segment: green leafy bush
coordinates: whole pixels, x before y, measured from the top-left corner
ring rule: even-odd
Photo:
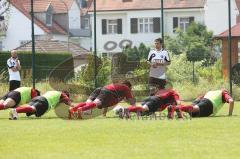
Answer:
[[[36,74],[35,72],[36,77],[34,77],[38,80],[46,79],[49,75],[52,70],[57,69],[56,66],[67,60],[69,61],[67,65],[62,68],[58,68],[61,69],[61,74],[67,74],[72,71],[74,70],[72,55],[68,53],[54,53],[50,52],[52,53],[36,53],[35,56],[35,60]],[[18,57],[21,63],[22,68],[21,71],[21,77],[23,78],[30,79],[33,77],[31,76],[32,70],[32,56],[31,52],[18,52]],[[10,58],[10,53],[8,52],[1,52],[0,55],[0,70],[7,70],[7,65],[6,63],[8,58]],[[73,73],[69,76],[73,77]],[[59,79],[63,77],[59,75]]]

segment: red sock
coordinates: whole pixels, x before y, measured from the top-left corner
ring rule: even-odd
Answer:
[[[0,104],[0,110],[6,109],[4,108],[6,107],[2,104]]]
[[[192,105],[188,105],[186,106],[182,105],[178,108],[181,108],[179,109],[185,112],[189,112],[193,110],[193,106]]]
[[[77,109],[86,105],[86,103],[84,102],[80,103],[79,103],[74,107],[72,109],[74,112],[78,110]]]
[[[157,110],[161,111],[165,110],[169,105],[161,105],[159,109]]]
[[[129,112],[134,112],[143,111],[143,108],[139,106],[129,106],[128,108]]]
[[[19,113],[33,113],[35,111],[32,107],[28,106],[23,106],[16,108],[16,112]]]
[[[85,106],[78,108],[81,109],[83,111],[84,111],[88,110],[93,109],[97,106],[96,103],[92,102],[88,103],[87,102]]]

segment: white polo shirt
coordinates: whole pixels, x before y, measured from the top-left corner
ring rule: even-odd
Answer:
[[[17,81],[21,81],[20,74],[20,72],[18,71],[15,72],[11,70],[13,69],[10,69],[17,66],[17,62],[15,58],[14,60],[12,57],[8,59],[7,62],[8,69],[9,75],[9,81],[16,80]],[[18,61],[20,65],[20,61],[18,59]]]
[[[151,63],[161,63],[164,65],[158,66],[155,68],[151,66],[150,71],[150,75],[148,76],[160,79],[166,79],[166,74],[165,76],[166,68],[166,67],[170,61],[170,58],[168,52],[165,50],[161,50],[159,51],[155,50],[151,50],[149,53],[148,57],[148,61]]]

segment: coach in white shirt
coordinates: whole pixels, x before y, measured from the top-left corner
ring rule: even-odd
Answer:
[[[150,66],[149,82],[150,94],[150,95],[154,95],[155,92],[160,89],[164,89],[166,84],[166,77],[165,73],[167,68],[167,65],[170,65],[171,62],[170,59],[168,52],[162,48],[162,39],[160,38],[156,39],[155,40],[155,49],[150,51],[148,56],[148,60],[147,60]]]
[[[11,59],[10,57],[7,61],[8,70],[9,74],[9,91],[11,91],[15,89],[20,87],[21,83],[20,72],[19,72],[21,68],[20,61],[19,62],[16,50],[12,50],[11,53]]]

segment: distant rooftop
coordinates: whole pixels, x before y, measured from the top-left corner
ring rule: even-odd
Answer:
[[[99,11],[114,11],[133,10],[149,10],[160,9],[161,7],[161,1],[159,0],[125,0],[127,2],[123,2],[124,0],[97,0],[96,3],[96,10]],[[169,9],[196,8],[203,8],[205,4],[206,0],[164,0],[164,7],[165,9]],[[90,11],[93,11],[93,2],[90,8]]]
[[[231,28],[231,31],[232,37],[240,37],[240,23],[239,23],[235,25]],[[224,38],[228,37],[229,33],[229,30],[227,30],[225,31],[215,37],[219,38]]]
[[[55,52],[61,53],[68,52],[68,42],[55,40],[36,40],[35,43],[35,48],[36,52],[45,53],[57,53]],[[73,56],[75,56],[83,54],[88,54],[89,52],[89,51],[71,42],[69,42],[69,50]],[[16,49],[16,50],[21,51],[32,51],[32,41],[29,41],[29,42],[22,45],[17,48]]]

